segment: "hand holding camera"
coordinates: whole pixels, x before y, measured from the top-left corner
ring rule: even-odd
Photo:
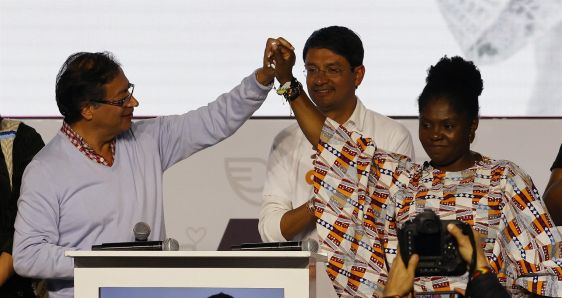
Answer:
[[[413,297],[414,276],[460,275],[464,273],[469,265],[470,276],[465,290],[454,288],[455,292],[465,297],[510,297],[509,293],[499,282],[495,275],[491,274],[488,262],[480,243],[478,235],[468,224],[453,220],[442,220],[432,211],[426,210],[420,214],[413,220],[406,222],[398,233],[399,243],[398,254],[391,266],[387,282],[384,288],[383,297]],[[431,269],[432,264],[438,266]]]
[[[456,276],[464,274],[467,270],[467,260],[471,260],[472,254],[472,247],[470,241],[463,251],[470,250],[470,256],[465,257],[460,254],[456,236],[461,236],[449,233],[448,225],[452,224],[456,227],[455,232],[459,232],[465,235],[473,236],[471,228],[468,224],[455,220],[441,220],[432,210],[426,210],[419,214],[412,220],[406,222],[398,232],[399,245],[403,262],[407,264],[410,257],[414,254],[419,255],[419,261],[415,273],[416,276]]]
[[[472,248],[470,241],[470,234],[465,233],[465,232],[455,225],[448,225],[447,228],[450,234],[457,240],[459,254],[468,264],[471,260],[473,255],[474,250]],[[488,267],[489,265],[488,261],[480,244],[480,238],[477,231],[472,230],[469,226],[470,232],[475,239],[476,253],[476,268]]]

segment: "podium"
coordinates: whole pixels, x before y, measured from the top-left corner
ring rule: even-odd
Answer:
[[[65,255],[74,258],[74,274],[75,298],[86,298],[141,297],[143,292],[148,297],[207,297],[222,292],[237,297],[276,297],[307,298],[316,297],[316,262],[325,261],[325,256],[305,251],[67,251]],[[237,296],[228,293],[237,293]]]

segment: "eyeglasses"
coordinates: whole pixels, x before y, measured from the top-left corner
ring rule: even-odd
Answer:
[[[331,78],[336,78],[340,76],[341,76],[344,71],[345,70],[336,66],[331,66],[324,70],[315,67],[309,66],[311,67],[306,67],[303,72],[306,78],[307,77],[316,77],[320,75],[320,73],[323,73],[326,77]],[[350,69],[353,70],[353,68]]]
[[[131,83],[129,83],[127,93],[128,91],[128,95],[123,98],[116,100],[91,100],[91,102],[106,104],[122,107],[128,104],[128,103],[131,99],[133,95],[135,85]]]

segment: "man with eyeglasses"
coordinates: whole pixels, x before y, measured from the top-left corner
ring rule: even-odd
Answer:
[[[110,242],[134,241],[133,226],[140,221],[147,223],[153,231],[148,240],[161,240],[165,238],[163,206],[163,172],[174,164],[207,147],[211,146],[232,135],[262,104],[271,88],[274,76],[267,60],[267,46],[262,67],[246,78],[230,92],[223,94],[208,105],[181,115],[160,117],[132,122],[133,112],[139,103],[133,94],[135,86],[128,79],[119,64],[110,53],[75,53],[68,58],[58,74],[56,86],[56,101],[64,120],[61,130],[45,147],[28,166],[24,176],[15,228],[13,256],[15,270],[23,276],[48,279],[49,297],[73,297],[73,259],[63,255],[67,250],[90,250],[92,245]]]
[[[353,122],[358,129],[368,135],[372,135],[378,147],[388,151],[399,153],[413,158],[414,154],[411,136],[405,127],[396,121],[366,108],[355,94],[363,79],[365,72],[363,61],[364,52],[361,40],[351,29],[338,26],[331,26],[314,31],[306,42],[303,51],[303,58],[305,65],[306,86],[310,97],[325,115],[340,123]],[[279,241],[302,240],[312,237],[315,230],[314,217],[309,208],[309,201],[312,197],[315,150],[314,150],[296,123],[281,131],[274,140],[268,161],[266,177],[263,193],[263,201],[259,221],[259,231],[263,241]]]

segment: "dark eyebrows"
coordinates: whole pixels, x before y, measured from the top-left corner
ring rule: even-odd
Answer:
[[[344,67],[338,62],[331,62],[320,66],[323,66],[327,68],[330,67]],[[316,64],[312,63],[308,62],[309,63],[305,63],[305,67],[311,67],[309,66],[320,67]]]
[[[456,122],[458,121],[456,117],[449,117],[441,119],[430,119],[423,117],[420,113],[419,119],[420,121],[435,122],[441,123],[444,122]]]

